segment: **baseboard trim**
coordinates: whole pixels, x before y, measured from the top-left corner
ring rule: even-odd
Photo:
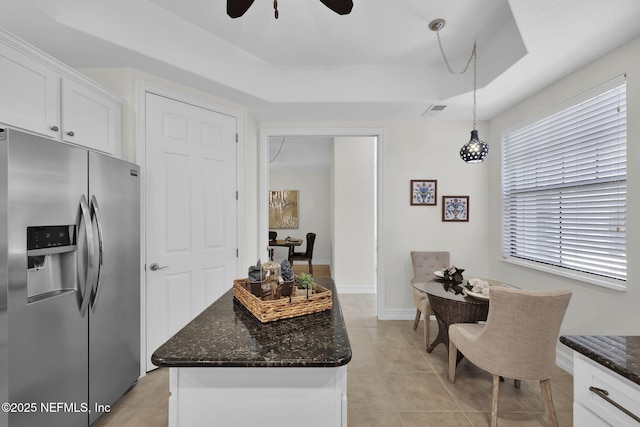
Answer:
[[[556,350],[556,365],[568,373],[572,375],[574,371],[573,366],[573,357],[570,355],[557,349]]]
[[[358,295],[367,294],[375,294],[376,290],[374,286],[368,286],[364,287],[360,286],[337,286],[337,290],[339,294],[360,294]]]

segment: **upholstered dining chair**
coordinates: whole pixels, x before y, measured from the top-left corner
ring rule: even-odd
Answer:
[[[434,271],[445,269],[449,267],[450,256],[449,252],[443,251],[410,251],[413,270],[413,277],[411,280],[411,284],[432,280]],[[412,287],[414,303],[416,307],[416,314],[413,327],[413,331],[417,329],[422,314],[424,317],[424,331],[425,349],[429,346],[430,336],[429,328],[430,324],[430,315],[434,313],[431,308],[426,294],[417,290]]]
[[[490,302],[486,324],[454,324],[449,326],[449,381],[453,383],[455,379],[456,360],[458,350],[474,365],[492,374],[493,378],[491,427],[497,427],[499,386],[500,377],[513,378],[515,387],[519,387],[522,379],[539,381],[542,396],[550,423],[553,427],[557,427],[558,423],[552,399],[550,378],[555,367],[556,345],[561,324],[572,294],[571,290],[532,291],[503,287],[491,287],[489,296]]]
[[[316,235],[316,233],[306,233],[306,247],[305,252],[295,252],[292,247],[290,247],[289,254],[288,258],[291,265],[293,266],[293,261],[308,261],[308,266],[309,274],[313,276],[313,269],[312,264],[313,252]]]

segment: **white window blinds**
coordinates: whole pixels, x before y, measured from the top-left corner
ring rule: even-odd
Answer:
[[[506,259],[523,260],[626,282],[626,84],[623,76],[596,89],[541,119],[504,134],[502,146],[503,220],[503,251]]]

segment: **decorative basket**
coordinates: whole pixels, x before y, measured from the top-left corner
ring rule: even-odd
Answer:
[[[313,290],[315,291],[307,297],[306,291],[298,290],[293,296],[272,300],[263,300],[251,293],[249,282],[247,278],[234,280],[233,295],[244,306],[259,320],[263,323],[305,315],[332,309],[332,291],[314,283]]]

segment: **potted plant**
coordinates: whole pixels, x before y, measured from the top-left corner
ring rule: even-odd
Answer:
[[[307,295],[312,293],[313,287],[313,277],[309,274],[305,273],[301,273],[297,280],[297,286],[298,290],[297,291],[298,295]]]

